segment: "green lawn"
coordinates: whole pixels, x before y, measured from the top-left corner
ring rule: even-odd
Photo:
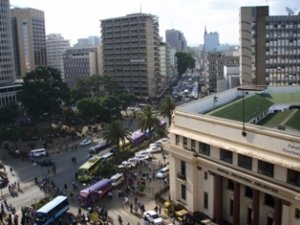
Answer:
[[[289,103],[300,103],[300,93],[273,93],[269,95],[268,94],[267,98],[276,104]]]
[[[291,111],[283,111],[285,112],[281,112],[270,114],[258,123],[260,125],[271,127],[276,127],[281,124],[282,124],[285,119],[293,112]]]
[[[287,121],[286,125],[297,130],[300,130],[300,110],[298,109],[297,109],[294,115]]]

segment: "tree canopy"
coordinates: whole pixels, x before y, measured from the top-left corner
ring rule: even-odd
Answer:
[[[176,53],[177,61],[177,66],[178,74],[181,75],[186,72],[187,69],[190,68],[194,68],[195,66],[195,59],[193,58],[191,53],[185,52],[178,52]]]
[[[160,103],[159,106],[159,110],[160,114],[168,118],[169,122],[169,127],[172,121],[172,115],[175,108],[175,104],[171,96],[169,95],[167,95],[167,97],[166,95]]]
[[[138,111],[137,117],[139,126],[141,129],[142,130],[147,130],[150,132],[151,132],[153,127],[157,127],[160,125],[160,121],[158,118],[156,113],[155,113],[150,105],[146,105],[139,113]]]
[[[130,137],[130,133],[127,128],[126,128],[118,121],[112,121],[105,130],[105,132],[104,139],[111,143],[119,149],[120,147],[120,143],[125,143],[126,139],[129,139]]]
[[[50,116],[61,113],[61,107],[62,101],[66,100],[68,96],[68,88],[66,84],[62,80],[59,71],[53,68],[40,66],[34,70],[26,74],[24,78],[23,89],[18,96],[24,107],[26,112],[30,115],[35,119],[39,118],[43,115],[48,115]]]

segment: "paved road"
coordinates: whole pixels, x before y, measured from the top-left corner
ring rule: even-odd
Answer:
[[[45,193],[36,186],[34,182],[34,177],[40,177],[47,173],[47,168],[34,165],[33,163],[28,160],[23,161],[19,159],[12,158],[7,156],[5,163],[7,172],[10,168],[14,169],[12,173],[8,172],[10,183],[18,182],[23,193],[19,192],[17,197],[10,196],[7,188],[2,190],[1,196],[6,199],[8,203],[13,205],[20,213],[21,206],[29,206],[33,203],[44,197]],[[72,151],[63,151],[58,154],[55,151],[49,155],[56,162],[56,174],[51,176],[55,184],[63,190],[64,183],[71,187],[75,176],[74,175],[79,166],[88,159],[88,154],[87,150],[89,146],[84,147],[80,147]],[[112,200],[106,199],[100,201],[99,204],[106,207],[108,209],[108,213],[114,220],[117,224],[117,216],[121,215],[123,219],[123,225],[128,222],[132,225],[136,225],[138,221],[142,224],[143,220],[139,217],[130,213],[129,209],[122,205],[122,199],[118,198],[117,194],[117,190],[114,190]],[[144,196],[139,196],[140,201],[144,204],[146,210],[154,209],[155,205],[154,199],[154,195],[163,185],[163,181],[154,180],[147,185]],[[71,207],[69,211],[77,215],[79,206],[78,203],[79,190],[74,192],[74,196],[71,200]],[[157,171],[162,161],[161,154],[155,154],[155,159],[153,159],[149,166],[153,171]],[[70,163],[72,157],[77,157],[77,164]],[[139,171],[143,172],[147,170],[147,167],[141,166]],[[129,195],[129,200],[133,201],[134,197],[133,195]]]

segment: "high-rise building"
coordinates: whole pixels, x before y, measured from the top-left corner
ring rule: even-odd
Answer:
[[[44,12],[40,10],[29,8],[15,8],[11,9],[12,23],[13,44],[14,48],[15,66],[17,77],[22,77],[28,72],[35,69],[38,66],[47,66],[46,51],[46,40],[45,29]]]
[[[187,42],[185,38],[183,33],[180,31],[173,29],[169,30],[166,30],[166,41],[171,47],[172,48],[176,50],[176,52],[181,52],[186,51],[187,46]]]
[[[169,143],[164,145],[164,149],[168,151],[169,167],[170,200],[173,204],[184,205],[187,211],[200,216],[206,224],[215,224],[292,225],[300,224],[300,163],[300,128],[295,121],[300,121],[299,109],[291,107],[300,104],[300,86],[281,86],[253,87],[249,86],[232,89],[194,101],[176,108],[173,113],[172,125],[169,129]]]
[[[204,49],[207,53],[208,52],[218,51],[218,49],[220,45],[219,40],[219,36],[218,32],[211,32],[207,33],[207,31],[205,27],[204,38]]]
[[[281,15],[269,16],[269,6],[258,6],[256,7],[241,7],[240,12],[240,29],[241,65],[241,84],[245,85],[249,84],[268,85],[291,85],[300,84],[300,58],[298,57],[300,54],[300,15],[294,15],[290,12],[289,15]]]
[[[124,89],[133,93],[138,97],[145,98],[155,98],[160,95],[158,87],[160,73],[159,48],[160,42],[158,17],[148,14],[138,13],[120,17],[101,20],[103,52],[103,72],[104,76],[109,76],[120,84]]]
[[[76,45],[75,43],[73,47],[84,47],[97,46],[101,44],[101,38],[97,36],[90,36],[87,38],[82,38],[78,39]]]
[[[61,34],[51,34],[47,35],[46,45],[47,53],[47,65],[50,67],[52,67],[60,71],[62,79],[64,80],[63,58],[63,56],[64,52],[65,54],[66,49],[70,47],[70,41],[63,38]]]
[[[173,60],[174,62],[174,59],[171,59],[171,57],[175,58],[174,54],[172,57],[171,55],[170,51],[171,51],[170,47],[167,43],[163,43],[163,41],[160,45],[160,73],[161,77],[159,87],[161,89],[161,93],[164,93],[169,86],[170,82],[171,83],[174,78],[172,63]]]
[[[73,87],[79,79],[83,80],[88,78],[93,75],[101,75],[102,59],[102,54],[100,46],[95,46],[91,47],[75,48],[75,47],[67,49],[63,56],[64,70],[64,80],[69,87]]]
[[[8,104],[13,102],[17,102],[16,94],[21,88],[21,84],[14,83],[15,79],[14,63],[13,52],[12,39],[11,26],[10,9],[10,5],[9,0],[0,0],[0,58],[0,107]]]

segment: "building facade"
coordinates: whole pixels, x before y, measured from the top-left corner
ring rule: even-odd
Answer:
[[[218,51],[218,49],[220,45],[219,38],[219,36],[218,32],[207,32],[206,28],[205,27],[204,38],[204,50],[207,52],[211,52]]]
[[[69,87],[74,87],[78,79],[86,79],[93,75],[101,75],[102,60],[102,56],[101,47],[99,46],[97,47],[93,47],[75,48],[75,47],[67,49],[63,56],[64,72],[65,81]]]
[[[300,53],[300,15],[295,15],[291,14],[287,15],[269,16],[269,6],[261,6],[257,7],[241,7],[240,12],[240,35],[241,57],[241,83],[244,85],[250,84],[267,85],[299,85],[300,81],[300,58],[298,57]]]
[[[13,42],[16,74],[18,78],[22,77],[28,72],[35,69],[38,66],[47,66],[46,47],[45,22],[44,17],[44,12],[40,10],[29,8],[15,8],[11,9]]]
[[[133,93],[140,98],[155,98],[160,95],[158,87],[160,73],[159,48],[160,41],[159,36],[159,27],[158,18],[153,15],[141,13],[127,15],[127,16],[101,20],[103,52],[103,70],[104,76],[111,76],[113,80],[117,81],[125,90]]]
[[[187,42],[185,38],[183,33],[180,31],[173,29],[169,30],[166,30],[166,41],[171,47],[172,48],[176,50],[176,52],[182,52],[186,51],[187,47]]]
[[[63,56],[64,52],[65,54],[66,49],[70,48],[70,41],[63,38],[61,34],[51,34],[47,35],[46,43],[47,57],[47,65],[60,71],[62,79],[64,80],[63,58]]]
[[[78,39],[76,45],[75,43],[73,47],[86,47],[97,46],[101,45],[101,38],[97,36],[90,36],[87,38],[82,38]]]
[[[237,121],[213,114],[225,107],[229,106],[236,102],[240,107],[242,102],[248,103],[253,98],[258,98],[256,94],[260,94],[261,98],[271,95],[283,94],[285,96],[294,96],[290,103],[275,103],[269,108],[256,109],[256,105],[247,107],[251,112],[256,111],[255,117],[266,116],[275,110],[284,112],[290,110],[289,104],[300,104],[299,96],[300,86],[280,87],[269,86],[265,88],[249,90],[236,88],[177,107],[175,111],[169,133],[169,142],[165,147],[169,154],[170,188],[170,199],[176,203],[184,205],[190,213],[199,211],[212,221],[218,224],[248,225],[298,225],[300,221],[300,162],[300,131],[286,127],[286,130],[256,125],[244,119]],[[239,107],[240,112],[244,111]]]
[[[170,58],[173,57],[176,57],[174,56],[175,55],[171,56],[170,50],[171,52],[170,46],[166,43],[161,43],[160,46],[160,76],[161,76],[159,85],[160,93],[164,93],[169,86],[171,82],[172,82],[174,78],[174,74],[173,73],[174,69],[172,66],[172,62],[175,60]]]
[[[1,39],[0,46],[0,107],[9,104],[13,102],[17,102],[17,96],[16,98],[17,93],[21,88],[22,85],[14,83],[16,78],[15,74],[14,65],[13,49],[12,40],[11,24],[10,9],[10,5],[9,0],[0,0],[0,35]]]

